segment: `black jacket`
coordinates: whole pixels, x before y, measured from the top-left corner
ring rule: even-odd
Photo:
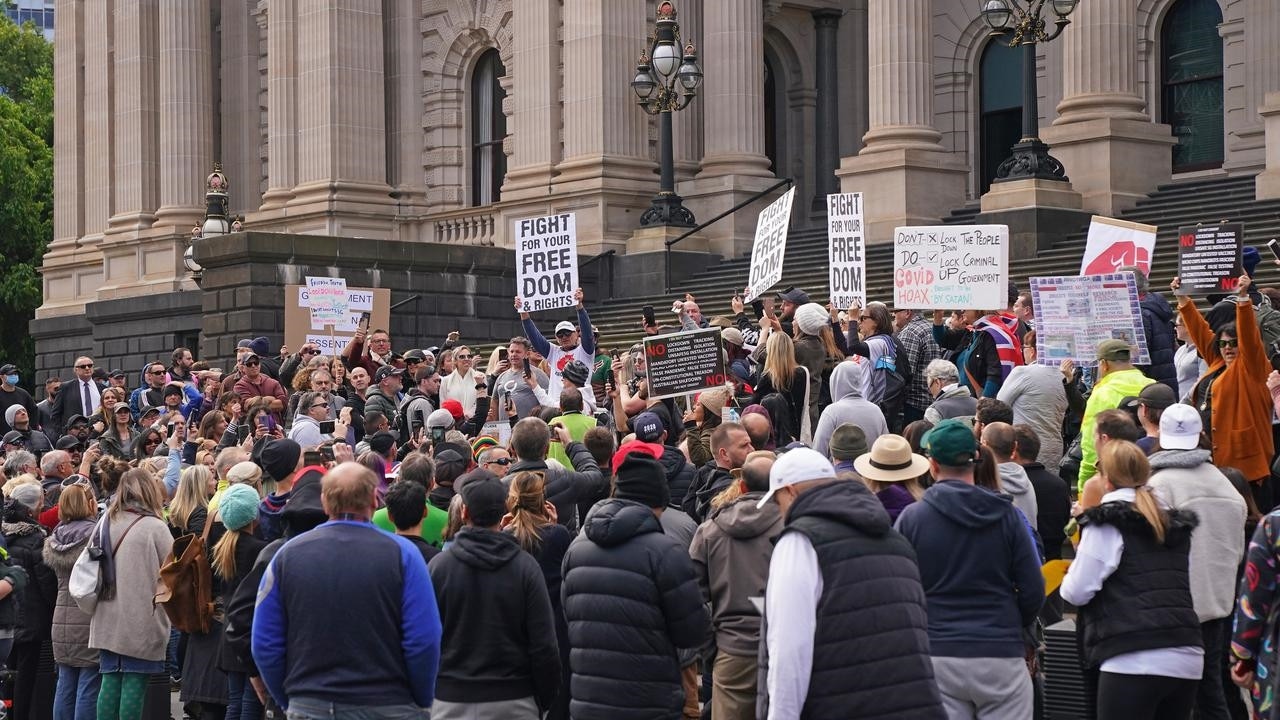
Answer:
[[[1065,527],[1070,521],[1071,498],[1067,483],[1059,475],[1049,472],[1042,463],[1031,463],[1023,465],[1033,488],[1037,504],[1037,530],[1043,542],[1045,561],[1061,559],[1063,545],[1066,539]]]
[[[677,649],[700,647],[710,636],[710,623],[688,552],[665,534],[654,511],[639,503],[615,498],[598,503],[586,520],[583,533],[572,543],[564,561],[563,602],[571,645],[571,715],[576,720],[666,720],[679,717],[685,701]]]
[[[1175,345],[1175,334],[1173,326],[1174,311],[1163,297],[1157,293],[1149,293],[1140,300],[1140,304],[1144,333],[1152,364],[1138,367],[1149,377],[1170,387],[1178,395],[1178,383],[1174,365]]]
[[[43,562],[43,550],[46,534],[24,506],[14,503],[5,509],[5,521],[2,527],[12,562],[23,569],[29,578],[27,586],[20,591],[18,606],[18,619],[14,641],[19,643],[40,641],[51,637],[53,615],[57,600],[57,575]]]
[[[248,533],[241,533],[236,542],[235,557],[235,572],[232,579],[222,581],[220,603],[224,610],[229,607],[236,592],[240,586],[251,573],[258,557],[263,549],[268,543]],[[225,624],[219,642],[218,668],[226,672],[253,673],[257,671],[252,664],[244,661],[231,650],[227,642]],[[253,587],[256,595],[257,582]],[[215,544],[211,541],[210,548]]]
[[[925,597],[911,544],[890,526],[889,516],[877,498],[859,481],[836,481],[801,494],[788,512],[783,533],[799,532],[814,546],[824,587],[818,601],[810,682],[801,718],[823,719],[848,716],[850,708],[858,708],[858,718],[945,719],[930,660]]]
[[[546,709],[554,701],[559,688],[561,669],[551,605],[542,573],[534,558],[521,550],[513,535],[469,526],[460,531],[446,550],[428,565],[442,624],[441,654],[435,698],[458,703],[492,702],[534,696],[540,708]]]
[[[555,506],[559,523],[575,534],[578,530],[577,503],[593,498],[607,497],[609,490],[608,483],[588,449],[581,442],[572,442],[564,449],[574,468],[562,470],[548,466],[544,460],[520,460],[510,466],[506,477],[513,477],[518,472],[524,471],[543,472],[545,477],[545,498]]]
[[[693,482],[692,481],[679,507],[697,523],[701,524],[709,514],[711,500],[730,486],[735,481],[729,471],[718,466],[714,460],[697,469]]]
[[[685,457],[678,447],[668,445],[663,447],[663,453],[659,460],[665,471],[670,493],[672,507],[680,508],[689,488],[693,484],[696,473],[695,468]]]

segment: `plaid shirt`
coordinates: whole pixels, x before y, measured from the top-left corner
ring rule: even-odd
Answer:
[[[942,356],[942,350],[935,341],[932,332],[932,323],[924,319],[920,313],[916,313],[908,325],[897,333],[897,337],[906,352],[910,366],[911,376],[908,380],[907,394],[905,404],[920,411],[927,409],[933,401],[928,391],[924,376],[924,370],[931,361]]]

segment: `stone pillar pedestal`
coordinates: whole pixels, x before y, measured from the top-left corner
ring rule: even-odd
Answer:
[[[1266,169],[1256,178],[1256,200],[1280,199],[1280,92],[1269,92],[1265,98],[1265,104],[1259,111],[1264,119],[1266,142]]]

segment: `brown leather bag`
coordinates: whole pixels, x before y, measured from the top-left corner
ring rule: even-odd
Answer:
[[[187,633],[208,633],[214,614],[214,606],[212,590],[212,573],[206,547],[214,513],[209,511],[201,535],[187,534],[175,540],[171,550],[160,570],[159,581],[159,591],[155,597],[155,602],[161,605],[171,621],[174,628]]]

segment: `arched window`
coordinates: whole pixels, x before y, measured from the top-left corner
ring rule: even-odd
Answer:
[[[1173,149],[1173,171],[1180,172],[1221,167],[1224,157],[1223,42],[1218,30],[1222,15],[1217,0],[1179,0],[1168,12],[1161,29],[1162,123],[1169,124],[1178,143]]]
[[[764,136],[766,157],[770,160],[770,171],[776,175],[779,170],[779,130],[782,125],[778,116],[781,105],[778,97],[777,66],[770,53],[766,51],[764,61]]]
[[[988,191],[1000,165],[1012,155],[1012,148],[1021,138],[1023,105],[1022,100],[1022,80],[1024,53],[1023,48],[1011,48],[998,41],[990,41],[981,54],[979,74],[980,110],[979,147],[981,179],[980,191],[983,195]]]
[[[503,142],[506,135],[506,117],[502,108],[505,92],[498,80],[507,73],[496,49],[489,49],[482,55],[476,65],[471,82],[471,116],[470,129],[472,149],[471,166],[471,206],[489,205],[500,200],[500,190],[505,176],[507,159],[503,149]]]

